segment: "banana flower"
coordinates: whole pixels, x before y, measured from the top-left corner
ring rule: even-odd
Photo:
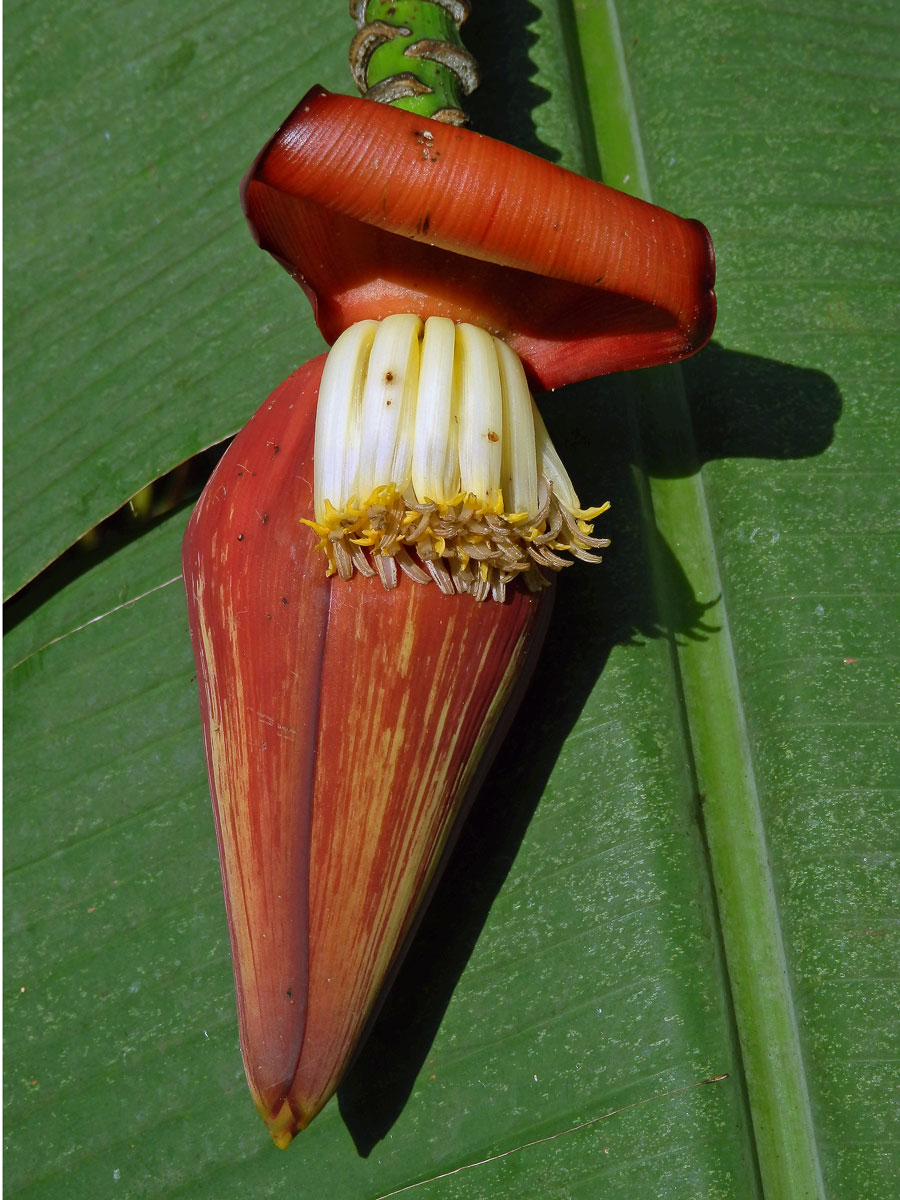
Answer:
[[[306,364],[271,395],[221,459],[184,537],[184,569],[237,990],[242,1052],[252,1096],[277,1145],[285,1147],[328,1101],[364,1037],[532,668],[546,628],[553,594],[547,578],[571,556],[596,559],[592,523],[603,508],[582,508],[529,395],[602,373],[682,359],[707,341],[714,319],[712,248],[705,228],[468,130],[314,88],[263,150],[243,182],[243,206],[259,243],[282,263],[306,292],[331,353]]]

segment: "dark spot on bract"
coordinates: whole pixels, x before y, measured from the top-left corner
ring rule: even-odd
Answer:
[[[487,436],[489,441],[493,443],[499,441],[499,436],[494,430],[489,430]]]
[[[242,533],[237,535],[237,539],[238,541],[242,541],[244,540],[244,536]]]
[[[391,383],[394,379],[394,375],[392,371],[386,371],[384,377],[385,383]]]

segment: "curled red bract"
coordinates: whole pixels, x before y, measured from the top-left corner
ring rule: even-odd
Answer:
[[[473,131],[426,120],[393,107],[312,89],[257,158],[242,185],[244,209],[258,242],[281,262],[309,295],[319,327],[329,344],[354,321],[405,312],[470,321],[505,339],[522,359],[534,387],[549,389],[610,372],[677,361],[704,346],[715,323],[714,254],[705,227]]]

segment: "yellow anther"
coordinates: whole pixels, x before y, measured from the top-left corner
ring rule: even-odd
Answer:
[[[330,531],[330,526],[319,523],[311,519],[301,518],[300,523],[305,525],[314,531],[320,538],[324,540]]]

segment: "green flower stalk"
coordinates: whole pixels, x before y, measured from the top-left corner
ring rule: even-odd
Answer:
[[[461,106],[462,98],[478,87],[479,75],[477,63],[461,42],[459,29],[470,13],[467,0],[351,0],[350,10],[359,30],[352,42],[349,54],[350,68],[360,92],[369,99],[388,103],[417,115],[455,125],[466,124],[468,119]]]

